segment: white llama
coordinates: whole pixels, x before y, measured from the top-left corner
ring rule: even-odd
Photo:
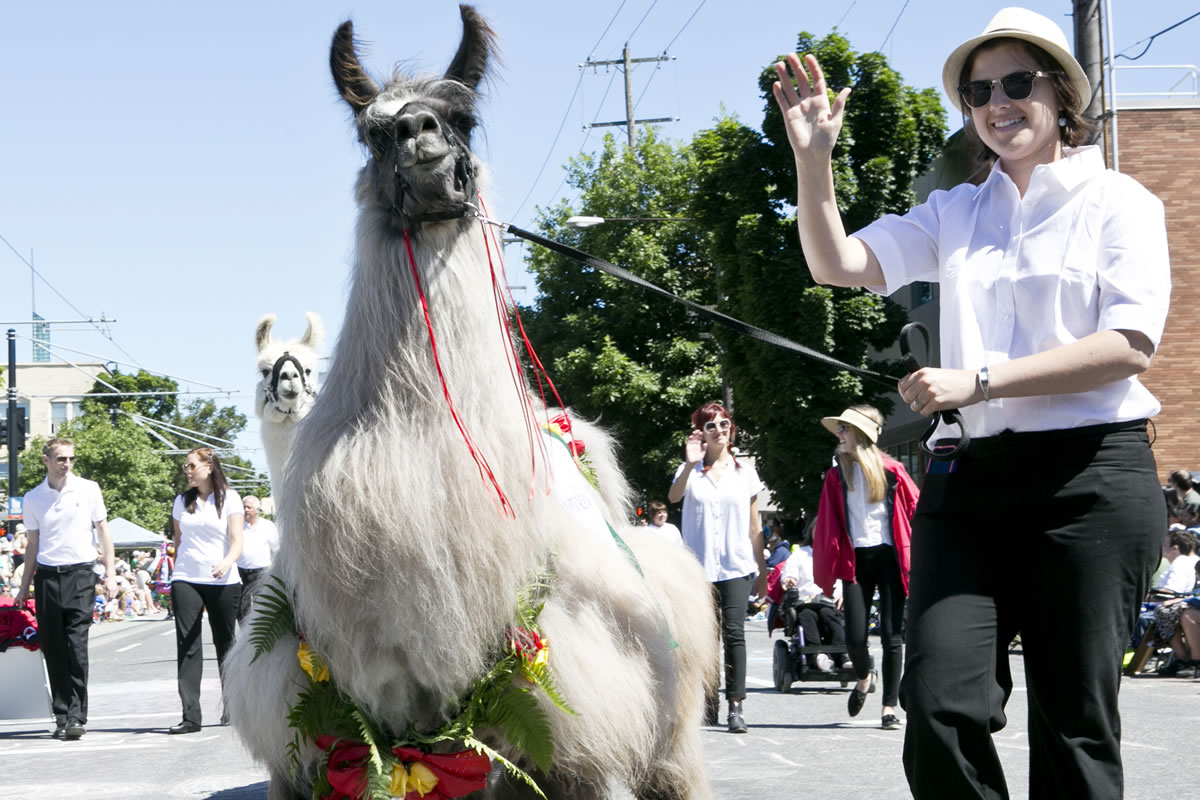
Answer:
[[[261,421],[261,433],[273,490],[277,492],[281,486],[283,473],[299,423],[314,406],[318,388],[318,365],[325,338],[324,324],[316,312],[306,312],[307,328],[301,339],[284,341],[272,338],[271,331],[277,317],[273,314],[264,315],[256,325],[257,368],[260,378],[256,388],[255,412]]]
[[[330,54],[335,84],[350,108],[369,160],[358,176],[356,258],[345,320],[323,394],[299,430],[286,471],[279,518],[290,539],[272,569],[287,585],[304,643],[322,656],[338,689],[390,737],[435,730],[458,712],[462,700],[493,665],[518,620],[516,598],[541,569],[549,571],[549,588],[537,625],[549,645],[549,668],[571,715],[535,691],[553,738],[553,765],[544,770],[495,728],[479,732],[479,739],[526,769],[549,798],[710,798],[699,738],[705,689],[716,684],[717,640],[710,588],[694,558],[653,536],[627,537],[637,564],[605,529],[596,534],[569,506],[601,507],[614,523],[628,518],[628,492],[616,469],[612,441],[598,429],[574,422],[604,491],[601,500],[558,447],[530,425],[529,388],[514,373],[510,338],[502,326],[489,265],[496,257],[494,238],[467,211],[477,202],[481,165],[468,149],[478,88],[495,48],[494,33],[472,7],[462,5],[463,39],[444,77],[411,78],[396,73],[381,90],[360,66],[350,21],[337,29]],[[225,661],[226,701],[234,727],[254,756],[270,766],[272,800],[309,796],[322,768],[318,747],[301,743],[299,772],[289,776],[289,706],[310,683],[297,660],[297,638],[285,638],[251,664],[255,647],[243,636]],[[497,798],[533,797],[531,789],[495,764],[484,788],[470,796]]]

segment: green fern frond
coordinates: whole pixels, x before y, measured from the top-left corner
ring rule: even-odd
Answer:
[[[354,706],[347,704],[344,698],[328,684],[317,684],[300,693],[295,705],[290,707],[288,717],[289,725],[309,741],[315,741],[318,736],[325,734],[341,737],[349,737],[358,736],[359,724],[353,715]]]
[[[500,763],[510,775],[521,780],[527,785],[540,797],[546,800],[546,796],[531,776],[515,764],[506,759],[503,755],[480,740],[472,736],[467,736],[462,739],[464,746],[486,756],[492,760]]]
[[[350,715],[356,724],[360,738],[369,747],[370,762],[377,773],[383,773],[384,769],[383,757],[377,742],[377,736],[372,726],[359,709],[356,706]],[[390,766],[388,772],[390,776]]]
[[[538,705],[535,697],[528,689],[513,687],[496,697],[489,707],[488,721],[499,729],[514,748],[521,751],[543,771],[549,771],[553,758],[553,739],[546,714]]]
[[[524,677],[545,694],[558,709],[572,716],[578,716],[577,712],[567,703],[557,688],[549,668],[544,664],[529,664],[524,671]]]
[[[285,584],[276,576],[272,576],[271,580],[263,585],[255,598],[259,613],[251,624],[250,640],[256,650],[251,662],[273,649],[281,639],[298,634],[290,596]]]

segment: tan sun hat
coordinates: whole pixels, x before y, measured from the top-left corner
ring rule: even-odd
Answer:
[[[1080,98],[1081,106],[1073,111],[1080,112],[1091,96],[1091,87],[1086,74],[1072,53],[1065,34],[1055,22],[1046,17],[1024,8],[1010,7],[997,12],[982,33],[958,46],[946,60],[942,73],[944,90],[954,105],[968,115],[971,111],[962,101],[958,89],[962,69],[969,55],[979,46],[990,40],[998,38],[1013,38],[1027,41],[1041,48],[1055,60],[1067,75]]]
[[[874,420],[862,413],[852,408],[848,408],[841,415],[822,418],[821,423],[831,433],[837,435],[838,426],[843,423],[852,426],[864,434],[872,444],[876,443],[881,432],[881,428]]]

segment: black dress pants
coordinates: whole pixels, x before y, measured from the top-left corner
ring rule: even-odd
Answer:
[[[1122,657],[1159,552],[1167,520],[1143,422],[1034,433],[1006,433],[972,441],[968,453],[956,462],[934,462],[925,480],[913,522],[906,666],[900,695],[907,714],[903,764],[915,799],[1008,798],[1008,791],[991,735],[1006,725],[1005,706],[1012,690],[1007,647],[1016,633],[1021,636],[1029,709],[1029,800],[1117,800],[1123,794],[1118,697]]]
[[[877,588],[879,592],[879,614],[881,646],[883,650],[882,677],[882,705],[893,707],[899,703],[899,689],[903,664],[903,631],[905,608],[905,594],[895,549],[892,545],[883,544],[873,547],[855,548],[855,582],[843,586],[843,602],[846,620],[847,647],[859,681],[870,674],[870,659],[868,646],[869,612]]]
[[[242,588],[241,584],[215,585],[173,581],[171,591],[177,642],[177,664],[178,686],[184,720],[200,725],[202,721],[200,702],[200,692],[203,667],[202,638],[202,618],[204,610],[208,612],[210,629],[217,657],[219,674],[223,671],[224,656],[234,641],[238,609]]]
[[[95,595],[95,575],[92,564],[86,563],[58,572],[58,568],[39,565],[34,577],[36,616],[38,627],[38,639],[43,655],[51,689],[52,709],[57,724],[66,724],[71,721],[87,724],[88,643]]]
[[[256,585],[268,574],[265,568],[253,569],[245,569],[238,567],[239,575],[241,579],[242,589],[240,597],[237,618],[239,624],[243,622],[251,609],[253,598],[257,591]]]

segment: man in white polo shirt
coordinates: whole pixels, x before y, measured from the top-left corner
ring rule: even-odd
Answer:
[[[279,548],[280,543],[278,530],[272,521],[260,516],[260,501],[256,496],[246,495],[242,501],[244,513],[243,544],[242,551],[237,562],[239,574],[243,586],[236,620],[241,623],[249,612],[254,594],[254,586],[265,574]]]
[[[116,590],[112,539],[107,524],[107,512],[98,484],[71,473],[75,458],[72,440],[54,437],[43,446],[43,460],[47,469],[47,479],[25,495],[23,512],[27,531],[26,567],[15,602],[18,607],[26,601],[31,580],[34,584],[39,637],[50,684],[55,725],[54,738],[77,739],[86,733],[87,708],[88,641],[95,595],[94,572],[98,535],[105,568],[105,590],[111,598]]]

